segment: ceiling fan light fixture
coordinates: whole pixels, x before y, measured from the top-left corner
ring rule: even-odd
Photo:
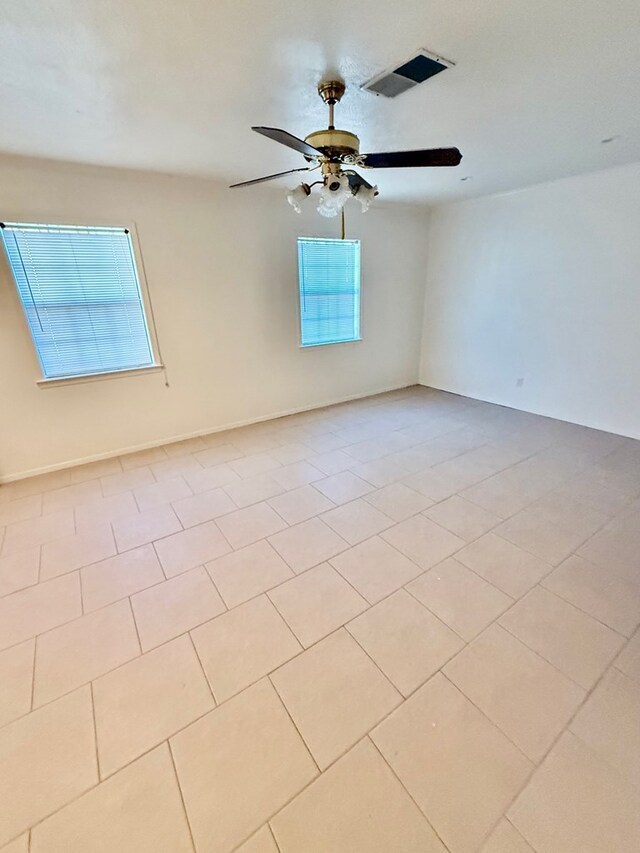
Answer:
[[[367,212],[375,198],[378,194],[378,190],[377,186],[368,187],[363,185],[357,190],[356,199],[360,202],[362,214],[363,213]]]
[[[292,206],[296,213],[300,214],[302,211],[302,204],[310,194],[311,192],[309,185],[302,183],[289,191],[287,195],[287,201]]]
[[[348,178],[345,174],[338,173],[327,175],[319,193],[319,203],[317,209],[320,214],[326,217],[333,217],[339,214],[348,198],[352,195],[350,184]]]

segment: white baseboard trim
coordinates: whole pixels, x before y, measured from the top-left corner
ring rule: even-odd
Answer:
[[[420,383],[413,381],[334,399],[309,406],[295,408],[219,426],[201,429],[187,433],[172,436],[99,454],[92,455],[4,476],[0,476],[0,485],[9,483],[35,476],[121,456],[126,454],[157,447],[187,439],[216,433],[277,419],[291,415],[308,412],[351,401],[375,396],[393,391],[414,387]]]

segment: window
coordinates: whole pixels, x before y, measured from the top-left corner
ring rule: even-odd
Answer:
[[[356,240],[313,238],[298,238],[298,246],[301,342],[302,347],[360,340],[360,242]]]
[[[134,258],[131,236],[127,229],[117,228],[6,223],[1,230],[7,255],[42,368],[46,380],[90,375],[155,366]]]

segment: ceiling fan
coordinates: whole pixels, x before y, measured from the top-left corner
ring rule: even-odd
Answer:
[[[302,154],[310,165],[231,185],[232,188],[249,186],[276,179],[290,174],[320,169],[322,178],[310,184],[302,183],[288,194],[288,200],[297,212],[301,211],[300,203],[310,195],[312,186],[321,185],[318,211],[325,216],[334,216],[340,213],[347,199],[353,195],[360,201],[363,211],[367,210],[378,191],[351,167],[363,168],[452,167],[460,163],[462,156],[458,148],[444,148],[380,153],[360,154],[358,137],[349,131],[336,129],[334,125],[334,107],[344,95],[345,85],[341,80],[322,81],[318,87],[318,93],[329,108],[329,124],[327,129],[313,132],[302,140],[282,129],[266,127],[252,127],[253,130]]]

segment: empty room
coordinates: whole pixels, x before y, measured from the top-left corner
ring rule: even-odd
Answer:
[[[640,841],[640,9],[637,0],[540,0],[354,2],[169,0],[0,0],[0,853],[639,853]]]

